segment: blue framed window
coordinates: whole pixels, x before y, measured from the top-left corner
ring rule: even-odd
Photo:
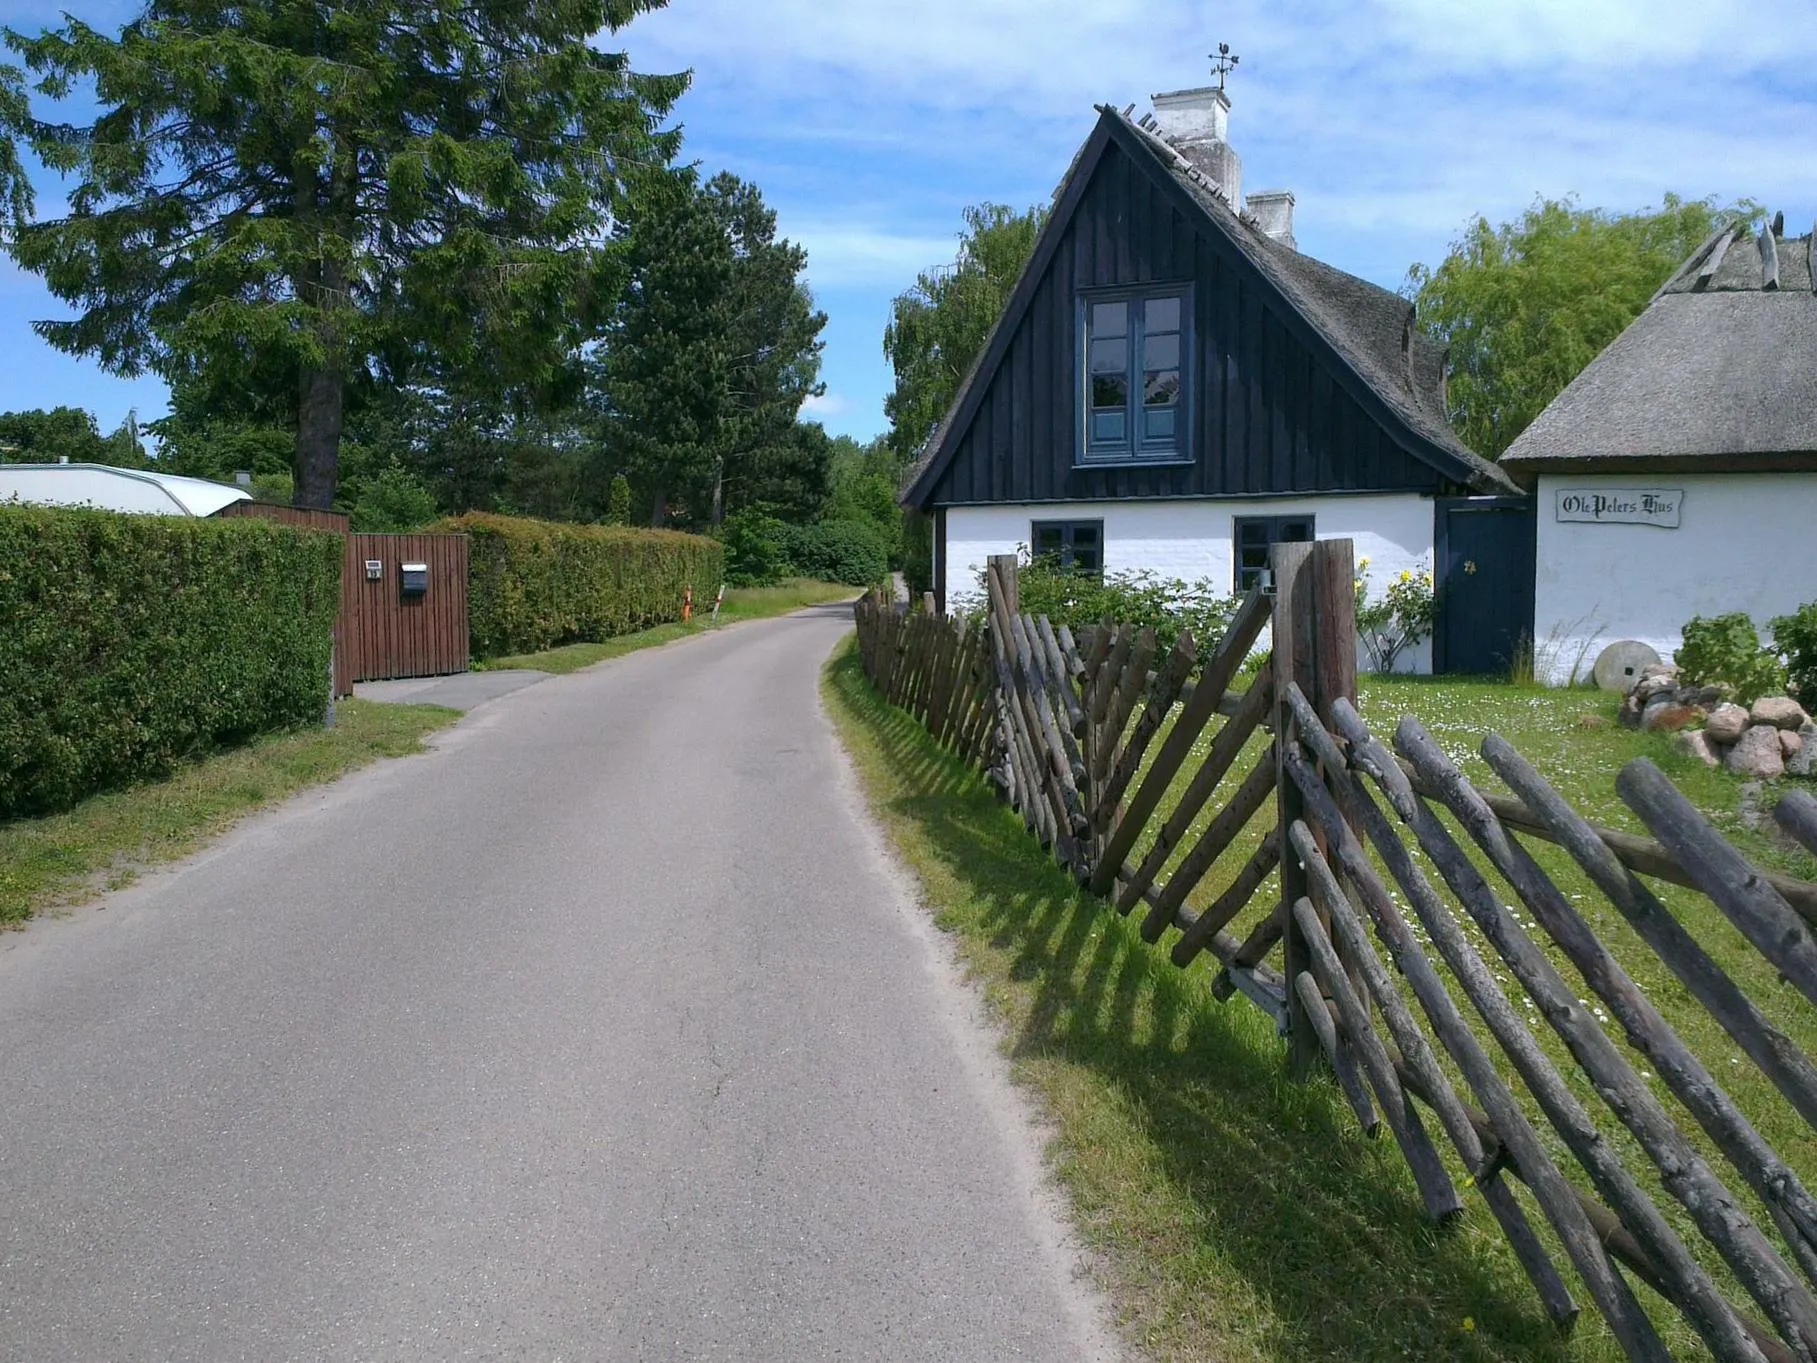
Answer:
[[[1315,517],[1307,516],[1239,517],[1234,519],[1233,530],[1236,593],[1240,595],[1246,594],[1269,566],[1272,545],[1283,542],[1312,542],[1315,538]]]
[[[1177,286],[1092,293],[1083,298],[1081,312],[1083,351],[1082,388],[1083,462],[1178,461],[1188,456],[1191,297],[1188,287]]]
[[[1031,523],[1031,551],[1036,558],[1052,558],[1064,569],[1092,575],[1100,575],[1103,568],[1103,521],[1036,521]]]

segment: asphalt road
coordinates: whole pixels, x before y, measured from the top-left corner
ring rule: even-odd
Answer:
[[[849,618],[835,607],[705,636],[534,685],[478,708],[425,755],[381,765],[250,822],[203,856],[68,917],[0,937],[0,1357],[24,1360],[407,1359],[1064,1360],[1110,1358],[1114,1347],[1043,1184],[1036,1141],[975,1005],[867,820],[818,699],[816,674]]]

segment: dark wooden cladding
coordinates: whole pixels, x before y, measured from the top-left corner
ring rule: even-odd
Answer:
[[[1102,156],[996,371],[988,376],[976,415],[928,500],[931,505],[1262,495],[1343,491],[1449,491],[1453,485],[1431,465],[1414,456],[1334,380],[1327,360],[1302,341],[1274,287],[1200,216],[1180,210],[1176,188],[1113,143]],[[1190,285],[1193,320],[1188,459],[1181,463],[1075,468],[1079,436],[1080,296],[1087,289],[1147,285]]]
[[[352,535],[348,536],[343,581],[343,631],[351,681],[370,681],[465,672],[470,661],[467,600],[468,542],[466,535]],[[428,591],[409,597],[402,592],[401,565],[407,562],[428,565]],[[369,559],[381,563],[379,580],[368,582],[364,566]]]

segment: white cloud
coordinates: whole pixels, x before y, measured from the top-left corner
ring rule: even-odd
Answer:
[[[808,397],[803,401],[800,411],[801,416],[805,418],[824,419],[835,417],[848,413],[851,409],[851,404],[848,400],[836,393],[829,392],[821,395]]]
[[[825,222],[796,223],[784,221],[784,231],[808,250],[807,276],[815,288],[879,285],[898,291],[909,286],[918,272],[954,258],[957,250],[957,235],[941,236],[896,233],[880,228]]]

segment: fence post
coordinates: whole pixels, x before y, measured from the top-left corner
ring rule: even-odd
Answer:
[[[1322,721],[1329,723],[1332,703],[1339,697],[1356,702],[1354,548],[1350,539],[1274,545],[1271,556],[1275,598],[1272,633],[1277,763],[1276,794],[1282,856],[1279,868],[1291,1075],[1304,1079],[1318,1062],[1322,1051],[1294,981],[1312,966],[1304,938],[1294,919],[1293,904],[1310,893],[1304,871],[1293,852],[1288,832],[1293,823],[1304,818],[1304,799],[1284,768],[1296,725],[1284,695],[1289,684],[1296,683]]]
[[[1010,615],[1020,614],[1019,587],[1019,560],[1016,554],[991,555],[988,560],[989,567],[995,568],[1002,582],[1005,608]]]

